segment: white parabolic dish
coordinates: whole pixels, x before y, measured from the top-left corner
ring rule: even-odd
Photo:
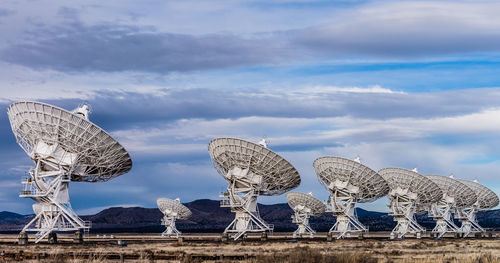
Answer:
[[[418,198],[418,206],[427,205],[439,201],[442,197],[443,193],[439,186],[428,178],[415,172],[400,168],[384,168],[379,171],[380,175],[386,180],[389,185],[391,189],[395,189],[399,188],[403,189],[407,189],[411,192],[417,194]]]
[[[302,206],[307,208],[311,210],[310,215],[313,216],[317,216],[321,215],[325,213],[326,207],[321,201],[311,195],[298,192],[289,192],[291,193],[287,193],[286,197],[291,208],[294,209],[298,206]]]
[[[460,179],[457,180],[471,188],[476,194],[477,196],[477,200],[479,204],[479,208],[484,210],[493,208],[499,204],[499,199],[497,195],[491,190],[485,186],[481,184],[477,183],[473,181],[472,181]]]
[[[388,193],[389,189],[388,185],[382,177],[376,172],[370,168],[362,164],[355,161],[339,157],[320,157],[315,160],[313,165],[316,172],[321,183],[328,189],[330,184],[334,183],[335,181],[348,182],[359,189],[356,195],[356,202],[364,203],[365,202],[371,202],[384,196]]]
[[[8,113],[12,129],[16,137],[17,142],[33,160],[34,155],[40,155],[41,159],[46,152],[47,157],[55,162],[70,166],[71,181],[97,182],[109,180],[128,172],[132,166],[132,161],[127,151],[105,131],[94,124],[66,110],[50,105],[38,102],[18,102],[9,106]]]
[[[461,182],[455,179],[449,177],[437,175],[427,175],[426,177],[430,179],[439,186],[443,193],[450,197],[454,197],[454,206],[460,208],[469,207],[476,203],[477,199],[476,193],[469,187]]]
[[[218,138],[210,141],[208,149],[214,165],[217,171],[227,180],[226,176],[230,170],[234,168],[245,169],[249,169],[248,176],[261,177],[260,181],[256,189],[260,195],[265,195],[269,196],[282,194],[298,186],[301,181],[298,171],[286,160],[272,151],[260,145],[239,139],[231,138]]]
[[[166,198],[161,198],[157,199],[157,201],[158,209],[164,213],[168,213],[173,212],[177,214],[175,217],[178,219],[186,219],[190,217],[191,217],[192,213],[188,208],[179,202],[179,201]]]

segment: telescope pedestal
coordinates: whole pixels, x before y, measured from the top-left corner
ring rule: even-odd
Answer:
[[[181,233],[179,230],[177,230],[175,223],[175,217],[173,217],[165,215],[162,220],[162,225],[164,225],[166,226],[166,230],[160,235],[163,237],[170,237],[173,235],[175,235],[177,239]]]
[[[248,232],[257,232],[273,231],[273,225],[267,224],[260,216],[257,205],[258,192],[256,190],[259,186],[261,178],[257,175],[253,176],[248,174],[250,170],[246,169],[234,168],[229,171],[225,177],[230,183],[225,194],[222,197],[228,198],[228,200],[221,200],[221,207],[229,207],[235,214],[235,218],[228,226],[223,233],[233,234],[232,237],[236,240]]]
[[[462,233],[464,238],[468,236],[472,233],[484,233],[486,232],[478,223],[476,219],[476,214],[477,210],[474,206],[469,208],[457,209],[457,218],[461,221],[461,225],[460,230]]]
[[[397,223],[396,227],[392,231],[390,235],[391,239],[397,238],[398,239],[404,238],[406,234],[410,233],[415,234],[418,239],[426,230],[418,224],[414,216],[416,208],[415,202],[418,195],[410,193],[407,190],[397,189],[391,191],[389,194],[390,203],[389,207],[390,211],[389,215],[392,215]]]
[[[351,191],[347,188],[342,189],[334,188],[330,196],[330,201],[332,208],[331,208],[333,213],[336,218],[336,222],[333,227],[329,231],[329,233],[337,234],[337,239],[345,238],[349,238],[351,235],[351,233],[363,232],[367,232],[368,230],[358,219],[355,213],[355,207],[356,201],[355,196],[356,192]]]
[[[429,212],[429,215],[436,220],[436,225],[432,231],[432,232],[438,234],[437,238],[441,238],[444,234],[449,233],[459,233],[460,231],[459,227],[456,226],[453,221],[451,211],[451,207],[453,207],[453,199],[445,195],[441,201],[436,204],[432,204],[431,209]]]
[[[30,177],[23,183],[25,187],[20,193],[20,197],[30,198],[36,201],[33,207],[36,216],[23,228],[22,232],[37,232],[35,242],[37,243],[54,231],[75,231],[83,229],[87,233],[90,227],[90,222],[85,222],[78,217],[71,207],[69,200],[69,195],[68,190],[70,180],[63,169],[57,170],[47,170],[47,168],[56,166],[52,163],[46,162],[43,160],[38,160],[35,168],[30,171]],[[41,170],[43,166],[46,170]]]
[[[296,211],[294,215],[292,215],[292,222],[297,224],[298,226],[297,231],[296,229],[293,233],[293,238],[302,238],[304,234],[305,235],[309,235],[310,238],[313,238],[316,231],[315,231],[310,227],[309,222],[309,215],[306,213],[301,213]]]

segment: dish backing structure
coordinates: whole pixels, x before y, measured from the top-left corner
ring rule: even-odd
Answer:
[[[360,161],[355,161],[339,157],[320,157],[314,161],[313,166],[320,182],[330,193],[330,200],[331,210],[336,218],[336,222],[329,232],[337,235],[337,239],[348,237],[355,232],[367,232],[368,230],[358,219],[355,213],[355,207],[356,203],[360,203],[371,202],[384,196],[388,193],[389,187],[386,181],[379,174],[368,167],[360,163]]]
[[[289,206],[293,209],[295,213],[292,217],[292,221],[298,225],[298,229],[293,232],[293,238],[300,237],[304,235],[308,235],[313,239],[315,232],[311,227],[309,223],[309,218],[313,216],[319,216],[325,213],[326,207],[321,201],[313,197],[312,194],[307,194],[296,192],[291,192],[286,195]]]
[[[260,216],[257,205],[257,197],[260,195],[269,196],[282,194],[298,186],[301,180],[298,172],[290,163],[280,156],[272,151],[261,145],[238,139],[232,138],[219,138],[212,140],[209,144],[208,149],[215,168],[224,178],[229,184],[226,192],[220,197],[227,198],[221,201],[221,207],[229,207],[235,214],[235,218],[223,232],[231,235],[236,240],[248,232],[260,232],[273,231],[274,226],[265,222]]]
[[[459,210],[472,205],[477,202],[477,196],[471,188],[457,180],[450,177],[435,175],[427,175],[426,177],[438,185],[438,187],[442,190],[443,196],[439,201],[432,203],[429,209],[429,216],[436,220],[436,225],[432,231],[432,233],[436,233],[438,238],[440,238],[447,233],[453,233],[457,234],[461,232],[460,227],[456,226],[454,222],[452,213],[455,209]]]
[[[29,170],[29,176],[23,182],[24,188],[20,193],[20,197],[31,198],[37,203],[33,206],[35,217],[23,228],[23,232],[36,231],[36,243],[54,231],[66,231],[79,230],[88,231],[90,227],[90,222],[85,222],[76,215],[71,206],[69,198],[69,185],[70,181],[83,182],[100,182],[107,181],[130,171],[132,165],[132,161],[128,153],[119,143],[103,130],[88,120],[89,110],[88,105],[83,105],[71,112],[48,104],[27,101],[11,104],[8,109],[8,114],[12,130],[18,143],[34,163],[35,167]]]
[[[187,207],[180,203],[180,199],[176,199],[174,200],[166,198],[157,198],[157,203],[159,210],[165,215],[162,219],[162,225],[166,225],[166,230],[162,233],[161,237],[170,237],[175,234],[178,239],[181,233],[176,227],[175,223],[177,219],[187,219],[191,217],[192,213]]]
[[[461,221],[461,225],[460,229],[464,237],[466,237],[471,233],[479,233],[486,232],[478,223],[476,219],[476,215],[477,211],[491,209],[499,204],[499,199],[497,195],[491,190],[485,186],[476,182],[462,179],[456,179],[460,182],[472,189],[475,193],[477,197],[476,202],[468,206],[461,207],[456,210],[456,217]]]
[[[437,184],[417,172],[416,169],[412,171],[400,168],[383,168],[378,173],[386,180],[390,187],[390,192],[388,193],[390,213],[394,218],[397,223],[396,227],[392,230],[390,238],[402,238],[409,233],[415,234],[418,239],[426,229],[418,224],[414,216],[416,212],[440,200],[443,196],[442,191]]]

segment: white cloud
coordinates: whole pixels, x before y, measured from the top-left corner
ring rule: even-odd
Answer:
[[[404,92],[390,90],[392,89],[383,88],[379,85],[375,85],[370,87],[347,87],[325,86],[318,86],[307,88],[298,89],[296,92],[311,94],[319,94],[340,93],[385,93],[390,94],[397,93],[404,94]]]
[[[500,10],[500,4],[496,2],[446,1],[438,1],[434,2],[426,1],[397,1],[395,2],[378,2],[350,9],[336,16],[332,16],[329,22],[305,32],[301,40],[305,45],[319,49],[339,54],[346,53],[361,55],[381,56],[407,56],[437,54],[498,51],[497,42],[500,34],[498,27],[500,20],[497,14]]]
[[[247,138],[255,140],[263,136],[268,136],[270,141],[277,146],[293,144],[301,144],[312,143],[316,145],[321,142],[333,141],[342,142],[370,142],[423,139],[434,136],[443,135],[464,135],[479,134],[494,135],[500,132],[500,109],[491,109],[479,112],[451,117],[439,117],[427,119],[417,118],[367,119],[352,117],[315,118],[246,117],[234,119],[217,119],[213,120],[195,119],[183,119],[163,126],[150,129],[133,129],[116,131],[112,134],[131,147],[142,152],[147,152],[149,146],[151,151],[155,151],[162,147],[162,141],[171,141],[194,140],[203,141],[222,136],[233,136]],[[184,149],[178,144],[171,144],[172,148],[181,148],[181,151],[195,151],[202,148],[200,144],[187,144]]]
[[[134,93],[140,95],[167,96],[171,88],[167,85],[158,85],[152,84],[153,81],[149,80],[150,75],[130,72],[124,73],[92,73],[80,74],[64,73],[52,70],[38,70],[12,64],[0,62],[0,68],[5,69],[0,71],[0,103],[6,103],[21,100],[53,100],[74,99],[87,100],[94,99],[102,93],[113,93],[117,96],[121,94],[124,98],[127,97],[127,93]],[[168,76],[160,79],[164,80],[168,80]],[[139,83],[144,80],[148,83]]]

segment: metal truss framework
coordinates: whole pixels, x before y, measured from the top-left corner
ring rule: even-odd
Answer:
[[[416,238],[421,238],[421,235],[425,232],[425,228],[424,228],[418,224],[415,218],[416,207],[418,195],[414,193],[412,193],[406,189],[397,188],[391,190],[388,195],[390,203],[389,207],[390,211],[389,215],[392,215],[397,223],[396,227],[392,231],[390,235],[391,239],[397,238],[399,239],[403,238],[408,234],[415,234]]]
[[[329,231],[331,233],[337,234],[337,239],[346,238],[351,237],[351,233],[368,232],[368,228],[363,225],[358,219],[355,212],[356,197],[358,193],[358,188],[351,185],[347,185],[342,183],[337,183],[334,187],[330,189],[330,199],[331,211],[336,217],[336,222]]]
[[[273,232],[274,226],[265,222],[260,216],[257,205],[257,200],[258,194],[256,189],[260,180],[259,176],[249,176],[248,174],[249,170],[235,167],[228,172],[225,178],[230,178],[230,182],[226,192],[220,197],[229,198],[221,201],[221,207],[229,207],[235,214],[235,218],[226,228],[224,232],[230,234],[235,241],[248,232],[264,232],[266,231]]]
[[[24,188],[20,193],[20,197],[31,198],[37,203],[33,206],[36,216],[24,227],[23,231],[36,231],[36,243],[54,231],[65,231],[82,230],[87,233],[91,222],[84,222],[76,214],[71,207],[69,199],[69,181],[95,182],[106,181],[129,171],[132,165],[130,157],[123,147],[104,131],[88,121],[89,106],[84,105],[77,109],[73,113],[50,105],[36,102],[18,102],[9,106],[8,114],[12,129],[17,142],[34,162],[36,166],[30,170],[28,178],[23,182]]]
[[[43,171],[42,167],[58,168],[50,163],[39,159],[35,168],[30,171],[30,177],[26,179],[23,183],[25,187],[20,193],[20,197],[30,198],[36,201],[33,207],[36,216],[23,228],[22,232],[36,231],[35,243],[37,243],[47,236],[50,232],[57,231],[71,231],[82,230],[87,233],[92,224],[88,221],[84,221],[78,217],[71,207],[68,190],[70,180],[63,167],[59,167],[60,170]]]
[[[170,237],[173,235],[174,235],[178,238],[182,233],[178,230],[177,229],[175,223],[176,220],[175,217],[171,217],[166,215],[162,218],[162,225],[164,225],[166,226],[166,230],[160,235],[163,237]]]
[[[431,209],[429,211],[429,216],[436,220],[436,225],[432,231],[432,233],[438,234],[437,238],[441,238],[444,234],[449,233],[460,233],[460,228],[455,225],[453,221],[452,210],[455,206],[455,202],[454,198],[449,196],[445,193],[440,201],[431,205]]]
[[[301,238],[305,235],[307,235],[311,238],[313,238],[316,232],[316,231],[312,229],[309,223],[310,214],[306,211],[301,211],[301,209],[297,209],[296,211],[295,209],[295,214],[291,217],[293,223],[297,224],[298,228],[293,232],[293,238]]]
[[[460,220],[461,224],[460,231],[463,235],[463,237],[467,237],[468,236],[472,233],[483,233],[487,231],[481,227],[478,223],[476,218],[476,214],[478,210],[477,204],[473,206],[466,208],[457,209],[455,210],[455,214],[456,218]]]

